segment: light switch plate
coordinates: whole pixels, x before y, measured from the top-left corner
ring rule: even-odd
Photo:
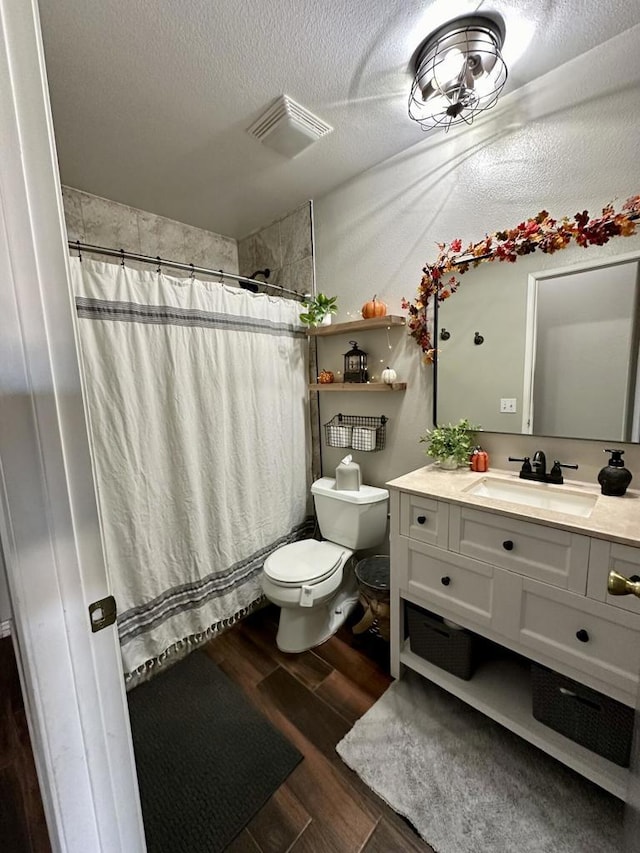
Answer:
[[[500,413],[516,413],[516,398],[500,398]]]

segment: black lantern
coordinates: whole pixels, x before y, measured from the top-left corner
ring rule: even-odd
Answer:
[[[348,341],[352,345],[352,349],[344,355],[344,369],[343,374],[344,378],[344,382],[363,383],[368,382],[367,359],[367,354],[359,349],[356,341]]]

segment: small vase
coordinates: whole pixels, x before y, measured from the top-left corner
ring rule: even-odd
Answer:
[[[332,319],[331,314],[326,314],[320,322],[319,325],[324,326],[331,325],[331,323]]]
[[[456,458],[451,456],[439,460],[439,465],[442,469],[447,470],[453,470],[458,468],[458,462]]]

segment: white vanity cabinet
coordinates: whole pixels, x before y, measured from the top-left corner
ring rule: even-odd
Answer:
[[[631,707],[635,707],[640,674],[640,600],[632,596],[620,597],[607,595],[607,577],[610,567],[628,576],[640,573],[640,502],[616,498],[599,498],[589,520],[567,516],[468,497],[465,487],[479,474],[424,468],[388,483],[391,495],[391,674],[400,678],[403,666],[415,670],[618,796],[625,796],[629,771],[570,740],[534,719],[532,712],[530,661],[536,662]],[[452,621],[492,641],[508,652],[481,664],[469,682],[461,679],[412,652],[405,628],[405,601]],[[612,516],[623,508],[626,514],[637,512],[638,543],[625,532],[631,526],[624,517],[624,535],[608,536]]]

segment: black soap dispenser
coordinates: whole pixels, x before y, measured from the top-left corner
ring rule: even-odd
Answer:
[[[623,496],[628,486],[632,479],[632,475],[628,469],[624,466],[624,462],[622,458],[624,451],[617,449],[607,449],[603,451],[611,454],[608,465],[602,468],[598,475],[598,480],[601,486],[601,491],[603,495],[614,496]]]

